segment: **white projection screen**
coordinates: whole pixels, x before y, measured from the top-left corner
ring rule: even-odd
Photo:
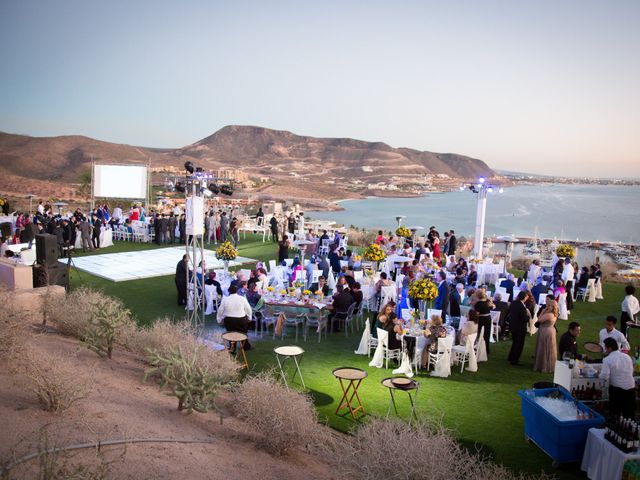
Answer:
[[[121,165],[96,165],[94,167],[93,183],[94,191],[94,197],[145,199],[147,195],[147,166]]]

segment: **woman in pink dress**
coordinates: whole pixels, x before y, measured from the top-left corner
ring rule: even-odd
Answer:
[[[547,300],[546,307],[538,318],[538,324],[539,324],[536,342],[534,370],[545,373],[554,373],[555,365],[557,358],[556,334],[555,325],[557,320],[559,311],[557,303],[553,300]]]
[[[440,263],[441,256],[440,253],[440,240],[437,236],[434,238],[433,249],[433,259],[438,263]]]

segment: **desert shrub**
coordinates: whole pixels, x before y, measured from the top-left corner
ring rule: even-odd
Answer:
[[[66,357],[56,357],[40,351],[30,351],[27,356],[27,361],[25,365],[25,374],[29,381],[29,388],[35,393],[42,408],[47,411],[60,412],[68,409],[75,402],[85,397],[89,389],[88,383],[79,378],[75,372],[73,363]]]
[[[359,229],[351,227],[347,230],[347,234],[349,237],[349,245],[352,246],[365,247],[375,242],[375,239],[378,231],[374,230]]]
[[[255,428],[261,436],[260,446],[273,453],[278,455],[286,453],[288,449],[296,446],[304,448],[310,448],[320,443],[325,431],[324,427],[318,424],[316,411],[310,397],[304,394],[289,390],[268,373],[262,373],[245,381],[237,388],[237,394],[234,400],[234,410],[237,416]]]
[[[437,422],[431,423],[419,422],[411,426],[397,419],[374,419],[357,428],[350,439],[341,438],[322,444],[328,461],[334,465],[343,476],[357,480],[371,480],[380,478],[448,480],[452,478],[468,480],[482,480],[490,478],[496,480],[512,480],[526,477],[514,473],[505,468],[461,447],[455,440],[452,435]],[[366,462],[362,458],[362,453],[366,453]]]
[[[57,330],[62,334],[82,339],[93,314],[94,306],[104,294],[85,287],[81,287],[73,290],[64,297],[51,299],[49,318],[56,326]]]
[[[117,342],[133,353],[143,356],[147,355],[149,351],[160,351],[166,348],[170,348],[190,343],[193,339],[192,329],[189,323],[185,321],[174,322],[170,318],[167,317],[155,320],[152,325],[143,328],[139,328],[134,325],[126,325],[119,330]]]
[[[233,380],[237,374],[238,364],[231,361],[225,352],[216,352],[203,345],[196,345],[195,341],[191,344],[180,345],[149,351],[147,358],[152,368],[145,371],[144,380],[152,376],[160,378],[160,389],[170,389],[170,394],[178,398],[178,410],[187,410],[189,413],[193,410],[204,413],[211,408],[216,408],[215,399],[219,389]]]
[[[0,289],[0,362],[12,368],[21,357],[25,350],[26,334],[24,323],[20,321],[18,311],[11,293],[4,289]]]
[[[105,296],[100,296],[92,305],[93,309],[92,314],[87,325],[82,338],[83,343],[90,349],[94,351],[99,355],[111,358],[113,349],[119,329],[126,325],[133,325],[134,323],[129,310],[125,308],[122,302],[116,298]]]

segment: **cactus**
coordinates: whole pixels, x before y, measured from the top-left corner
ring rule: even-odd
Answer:
[[[169,389],[168,394],[178,398],[178,410],[185,410],[190,413],[194,410],[201,413],[205,413],[212,407],[217,410],[214,400],[218,390],[227,380],[222,378],[214,372],[198,363],[198,355],[204,346],[185,353],[182,348],[180,346],[164,351],[152,350],[148,351],[148,360],[152,367],[146,370],[143,381],[152,376],[158,376],[160,380],[160,390]]]
[[[85,328],[82,337],[82,342],[90,349],[94,351],[101,356],[112,357],[113,346],[116,340],[118,329],[128,324],[133,323],[130,312],[123,305],[119,300],[111,297],[99,297],[92,305],[93,314]]]

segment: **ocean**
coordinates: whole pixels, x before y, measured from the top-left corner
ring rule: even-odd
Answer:
[[[503,193],[488,194],[485,236],[511,235],[533,237],[537,226],[539,238],[555,238],[565,240],[616,242],[640,244],[640,186],[567,185],[555,184],[532,186],[517,186],[505,188]],[[372,197],[360,200],[345,200],[340,203],[345,210],[337,212],[305,212],[311,219],[334,220],[342,225],[368,228],[396,229],[396,216],[404,214],[403,225],[428,227],[434,225],[441,233],[453,228],[458,236],[473,236],[476,212],[476,196],[468,190],[458,192],[433,193],[414,198],[390,198]]]

